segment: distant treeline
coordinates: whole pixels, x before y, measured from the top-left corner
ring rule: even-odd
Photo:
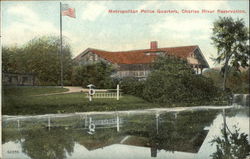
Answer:
[[[7,73],[34,74],[36,78],[36,85],[53,86],[61,84],[61,65],[60,40],[58,37],[50,36],[44,36],[35,38],[27,43],[20,47],[14,46],[4,46],[2,49],[2,72]],[[97,87],[102,88],[108,88],[112,86],[112,81],[110,76],[113,70],[110,65],[104,63],[100,63],[92,65],[84,66],[78,66],[74,63],[70,46],[66,41],[63,41],[62,51],[63,69],[63,73],[64,85],[74,85],[86,87],[90,83],[94,83]]]

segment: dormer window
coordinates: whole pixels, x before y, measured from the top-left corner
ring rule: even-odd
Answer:
[[[165,53],[163,52],[160,51],[156,52],[146,52],[144,53],[148,56],[153,55],[163,55]]]

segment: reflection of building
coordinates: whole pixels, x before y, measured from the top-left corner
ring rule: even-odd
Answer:
[[[9,73],[3,73],[2,82],[3,85],[20,85],[27,86],[34,85],[35,83],[35,76],[31,74],[25,74]]]
[[[52,123],[56,125],[60,123],[61,127],[54,127],[49,131],[44,128],[44,120],[41,121],[41,116],[37,117],[24,117],[21,122],[22,128],[20,129],[17,128],[17,120],[20,116],[15,117],[5,116],[3,119],[3,151],[5,158],[20,158],[21,155],[29,156],[29,158],[43,159],[60,158],[58,159],[75,158],[79,156],[82,158],[96,158],[100,159],[115,158],[123,159],[142,158],[151,158],[148,156],[163,158],[189,159],[198,158],[211,158],[211,154],[215,153],[217,144],[211,147],[211,141],[214,137],[219,135],[220,141],[219,145],[224,144],[225,138],[220,129],[224,122],[223,132],[231,130],[232,133],[227,136],[230,143],[236,143],[233,148],[240,148],[245,150],[232,153],[223,153],[230,156],[243,155],[237,152],[249,153],[248,149],[244,145],[248,144],[246,135],[249,131],[248,126],[249,120],[248,111],[235,112],[234,108],[221,114],[210,109],[209,111],[179,112],[175,116],[176,112],[170,112],[159,115],[158,135],[156,132],[156,124],[155,115],[149,114],[138,114],[122,115],[124,122],[119,132],[114,128],[108,128],[98,129],[94,135],[90,135],[83,130],[84,121],[81,115],[73,115],[74,118],[67,116],[62,117],[58,120],[53,119]],[[97,113],[93,118],[98,119],[98,123],[113,123],[113,121],[109,122],[102,122],[101,120],[111,119],[115,117],[114,115],[108,115],[104,117]],[[23,148],[18,154],[8,154],[9,147],[17,147]],[[238,121],[242,121],[239,125],[241,129],[240,133],[234,131],[239,129],[234,127]],[[232,142],[230,136],[235,133],[244,138],[235,138]],[[217,152],[225,151],[223,146],[220,146]],[[204,139],[209,129],[209,133],[204,141]],[[43,127],[36,127],[41,124]],[[240,135],[243,131],[245,135]],[[34,122],[37,125],[34,128]],[[240,158],[247,158],[245,157],[237,157]]]
[[[150,71],[150,64],[154,61],[157,56],[161,55],[165,55],[174,56],[187,60],[189,64],[193,67],[196,73],[202,73],[203,68],[210,68],[198,45],[192,46],[173,47],[165,48],[158,48],[156,40],[151,43],[150,49],[137,50],[127,51],[121,51],[113,52],[107,51],[88,48],[80,54],[74,59],[79,65],[85,65],[94,63],[102,61],[106,62],[115,66],[118,70],[114,77],[119,77],[119,78],[131,76],[141,78],[147,77],[147,76]]]
[[[188,112],[178,113],[178,115],[175,113],[158,114],[154,115],[148,115],[144,117],[140,116],[138,118],[139,119],[143,118],[145,120],[137,120],[137,116],[123,119],[127,122],[123,122],[123,125],[118,134],[115,128],[111,129],[104,129],[100,130],[96,133],[94,138],[92,137],[85,138],[79,142],[81,144],[89,150],[93,150],[109,146],[116,144],[120,144],[130,146],[134,146],[142,148],[148,148],[151,152],[151,157],[156,157],[159,150],[171,151],[187,153],[192,154],[197,154],[203,142],[207,135],[208,131],[206,127],[210,125],[214,118],[217,112],[197,111],[192,112]]]
[[[23,152],[32,158],[38,158],[42,155],[42,159],[51,158],[66,158],[66,153],[69,154],[74,152],[75,143],[82,145],[81,154],[89,156],[88,158],[108,158],[114,154],[115,158],[120,158],[119,155],[124,155],[120,157],[126,159],[126,154],[131,153],[134,158],[144,158],[162,156],[166,158],[177,158],[172,156],[185,155],[185,158],[195,158],[208,132],[207,126],[210,126],[217,112],[210,110],[208,111],[195,111],[171,112],[160,114],[139,114],[121,115],[117,114],[107,115],[102,115],[98,114],[94,115],[86,115],[85,117],[87,125],[91,118],[91,123],[96,123],[96,133],[91,135],[87,133],[82,115],[68,118],[66,115],[65,119],[61,118],[57,120],[54,118],[52,122],[54,126],[58,124],[63,125],[60,127],[52,127],[49,131],[43,128],[29,129],[34,127],[34,119],[29,117],[22,121],[22,125],[28,127],[19,129],[17,127],[17,118],[10,117],[7,124],[5,121],[2,125],[10,127],[7,130],[5,126],[4,133],[3,143],[7,143],[9,141],[23,140],[22,144]],[[119,120],[122,124],[120,131],[117,131],[117,117],[120,117],[124,120]],[[44,121],[36,123],[44,125]],[[92,157],[91,156],[96,156],[96,154],[103,156]],[[51,153],[47,153],[49,149]],[[114,148],[119,151],[114,151]]]
[[[88,128],[92,123],[94,126],[94,127],[99,129],[102,128],[117,128],[117,130],[118,132],[122,123],[123,125],[123,119],[121,118],[117,115],[117,116],[113,118],[97,119],[90,117],[85,118],[85,128]]]

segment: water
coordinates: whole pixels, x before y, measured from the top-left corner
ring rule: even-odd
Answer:
[[[233,95],[232,104],[235,104],[245,106],[250,106],[249,104],[250,98],[250,94],[235,94]]]
[[[153,111],[145,113],[118,113],[96,114],[72,114],[59,116],[19,117],[3,117],[3,158],[8,159],[101,159],[153,159],[151,158],[162,159],[168,158],[175,159],[195,159],[214,158],[210,155],[218,155],[216,146],[221,147],[218,143],[211,144],[211,141],[216,138],[222,139],[231,143],[230,133],[235,134],[239,133],[247,136],[246,142],[238,142],[238,147],[246,147],[245,152],[241,152],[246,154],[250,151],[250,147],[247,147],[249,142],[249,109],[245,108],[230,108],[223,111],[222,109],[200,109],[176,111]],[[227,141],[223,132],[227,132]],[[223,150],[221,150],[227,152],[229,149]]]

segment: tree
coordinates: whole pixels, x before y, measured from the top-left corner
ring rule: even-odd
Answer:
[[[249,68],[245,70],[241,70],[241,72],[240,72],[234,68],[229,67],[229,71],[227,77],[227,88],[229,88],[231,93],[240,93],[247,94],[249,91]],[[223,83],[223,76],[220,72],[220,70],[212,69],[208,69],[210,70],[207,70],[202,74],[206,77],[212,79],[215,84],[217,87],[222,89]]]
[[[72,75],[72,79],[73,85],[75,85],[85,87],[89,84],[93,84],[98,88],[108,88],[112,87],[112,81],[111,77],[110,77],[113,71],[113,70],[112,66],[103,62],[98,63],[89,65],[79,66],[74,67]]]
[[[229,17],[221,17],[213,23],[213,34],[211,38],[213,42],[213,45],[217,48],[217,52],[218,56],[213,60],[216,62],[223,65],[222,70],[221,70],[223,74],[223,91],[224,89],[225,91],[228,72],[228,68],[230,65],[235,68],[239,69],[240,66],[246,68],[244,67],[249,66],[249,59],[248,61],[249,55],[249,31],[244,22],[243,19],[239,19],[235,20],[233,18]]]
[[[199,75],[195,75],[193,70],[190,66],[186,61],[179,58],[166,56],[164,57],[159,57],[155,62],[153,66],[153,70],[145,82],[145,85],[143,91],[143,98],[151,102],[170,104],[172,105],[176,103],[183,104],[183,103],[188,104],[203,104],[214,99],[218,93],[218,89],[214,86],[213,81],[209,79]]]
[[[139,81],[137,78],[133,77],[125,77],[120,80],[121,88],[123,93],[133,95],[140,97],[142,97],[142,93],[145,85],[144,84],[145,81],[143,80]]]
[[[38,37],[33,39],[21,47],[4,47],[2,52],[3,56],[3,72],[20,73],[31,73],[35,75],[39,81],[39,85],[59,85],[60,81],[60,41],[58,37],[52,36],[44,36]],[[62,54],[63,52],[64,76],[65,81],[69,81],[71,77],[72,65],[72,60],[70,48],[69,43],[68,45],[64,40],[63,45],[63,49]]]
[[[23,57],[24,52],[23,48],[20,48],[16,46],[6,47],[8,46],[3,46],[2,51],[2,70],[3,72],[14,73],[24,73],[25,71],[23,67],[25,62],[24,58]]]
[[[250,155],[250,145],[248,141],[248,134],[244,133],[240,133],[240,130],[236,125],[232,128],[234,128],[234,131],[230,132],[226,131],[225,127],[221,129],[221,137],[215,137],[211,142],[211,144],[216,144],[216,152],[215,152],[210,156],[214,159],[243,159]]]

